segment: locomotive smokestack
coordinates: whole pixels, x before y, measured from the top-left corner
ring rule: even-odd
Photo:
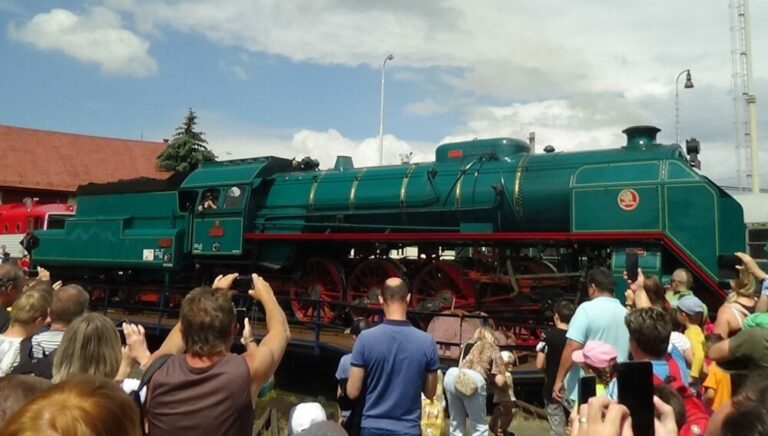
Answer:
[[[651,145],[657,144],[656,137],[661,130],[654,126],[634,126],[626,128],[622,131],[627,137],[627,143],[624,148],[631,149],[641,149]]]

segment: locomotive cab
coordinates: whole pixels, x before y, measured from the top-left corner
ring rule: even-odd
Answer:
[[[191,213],[193,217],[190,224],[190,252],[194,255],[200,255],[216,257],[225,256],[241,256],[244,252],[244,234],[248,229],[248,219],[249,211],[254,208],[248,205],[257,205],[262,191],[259,187],[269,179],[275,172],[282,171],[290,167],[290,160],[271,157],[206,163],[189,175],[181,187],[195,200]]]
[[[222,187],[208,188],[200,191],[198,206],[193,209],[194,216],[192,233],[192,252],[196,254],[216,255],[229,254],[242,254],[244,211],[249,191],[249,185],[240,183]]]

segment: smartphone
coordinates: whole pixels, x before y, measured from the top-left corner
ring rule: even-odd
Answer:
[[[627,274],[628,279],[632,282],[636,281],[638,277],[638,252],[631,252],[627,251],[625,255],[625,267]]]
[[[633,434],[640,436],[654,436],[654,426],[655,408],[653,402],[654,389],[652,365],[650,361],[636,361],[634,362],[624,362],[617,365],[618,401],[629,409],[632,420]]]
[[[244,324],[247,313],[247,309],[244,307],[236,307],[235,309],[236,319],[238,327],[238,333],[237,337],[239,338],[241,336],[244,329]]]
[[[240,293],[247,293],[253,286],[252,279],[250,275],[239,275],[235,280],[232,285],[232,289]]]
[[[596,379],[595,375],[586,375],[579,378],[578,395],[578,405],[587,404],[589,399],[597,395],[596,392]]]
[[[718,271],[719,278],[723,280],[737,279],[739,275],[739,270],[735,267],[742,264],[741,259],[737,256],[732,254],[728,255],[720,254],[717,259]]]

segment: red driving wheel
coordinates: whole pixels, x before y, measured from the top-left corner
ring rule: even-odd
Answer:
[[[329,303],[341,301],[343,282],[339,267],[333,262],[327,259],[319,258],[310,258],[306,263],[301,273],[292,281],[289,293],[291,300],[291,306],[296,318],[301,321],[310,322],[317,320],[319,308],[320,322],[329,323],[333,321],[336,315],[336,307]],[[315,300],[321,300],[321,302],[313,301],[302,301],[302,299]]]
[[[456,308],[465,307],[474,303],[475,293],[472,283],[463,277],[461,267],[457,263],[449,261],[439,261],[428,266],[418,274],[413,287],[411,301],[413,306],[418,310],[436,311],[450,307],[454,297]]]
[[[350,277],[347,284],[347,296],[346,300],[349,304],[353,305],[351,309],[354,315],[366,315],[368,311],[355,311],[355,306],[368,308],[375,307],[380,307],[378,300],[379,296],[386,280],[393,277],[403,278],[402,267],[392,259],[368,259],[359,264]]]

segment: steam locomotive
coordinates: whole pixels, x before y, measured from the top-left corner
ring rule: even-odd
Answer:
[[[399,276],[409,282],[414,308],[437,311],[448,307],[501,312],[521,308],[536,309],[555,296],[574,295],[587,268],[598,265],[608,267],[617,278],[617,296],[622,296],[626,252],[638,253],[640,267],[648,274],[662,276],[683,265],[695,275],[695,292],[709,304],[716,305],[724,298],[717,277],[717,255],[746,249],[743,208],[726,192],[694,169],[679,144],[658,144],[656,126],[636,126],[624,130],[628,142],[619,148],[561,153],[548,146],[544,153],[531,153],[529,143],[508,137],[439,144],[433,162],[356,168],[349,157],[339,157],[332,169],[321,170],[310,160],[299,162],[272,156],[206,163],[190,174],[176,174],[166,180],[137,180],[79,187],[77,194],[77,212],[60,228],[35,232],[40,241],[32,260],[58,276],[89,277],[111,283],[199,284],[221,271],[260,272],[272,281],[276,290],[296,298],[291,307],[297,319],[332,321],[341,311],[333,302],[343,301],[354,307],[374,306],[385,278]],[[328,302],[319,306],[305,299]]]

